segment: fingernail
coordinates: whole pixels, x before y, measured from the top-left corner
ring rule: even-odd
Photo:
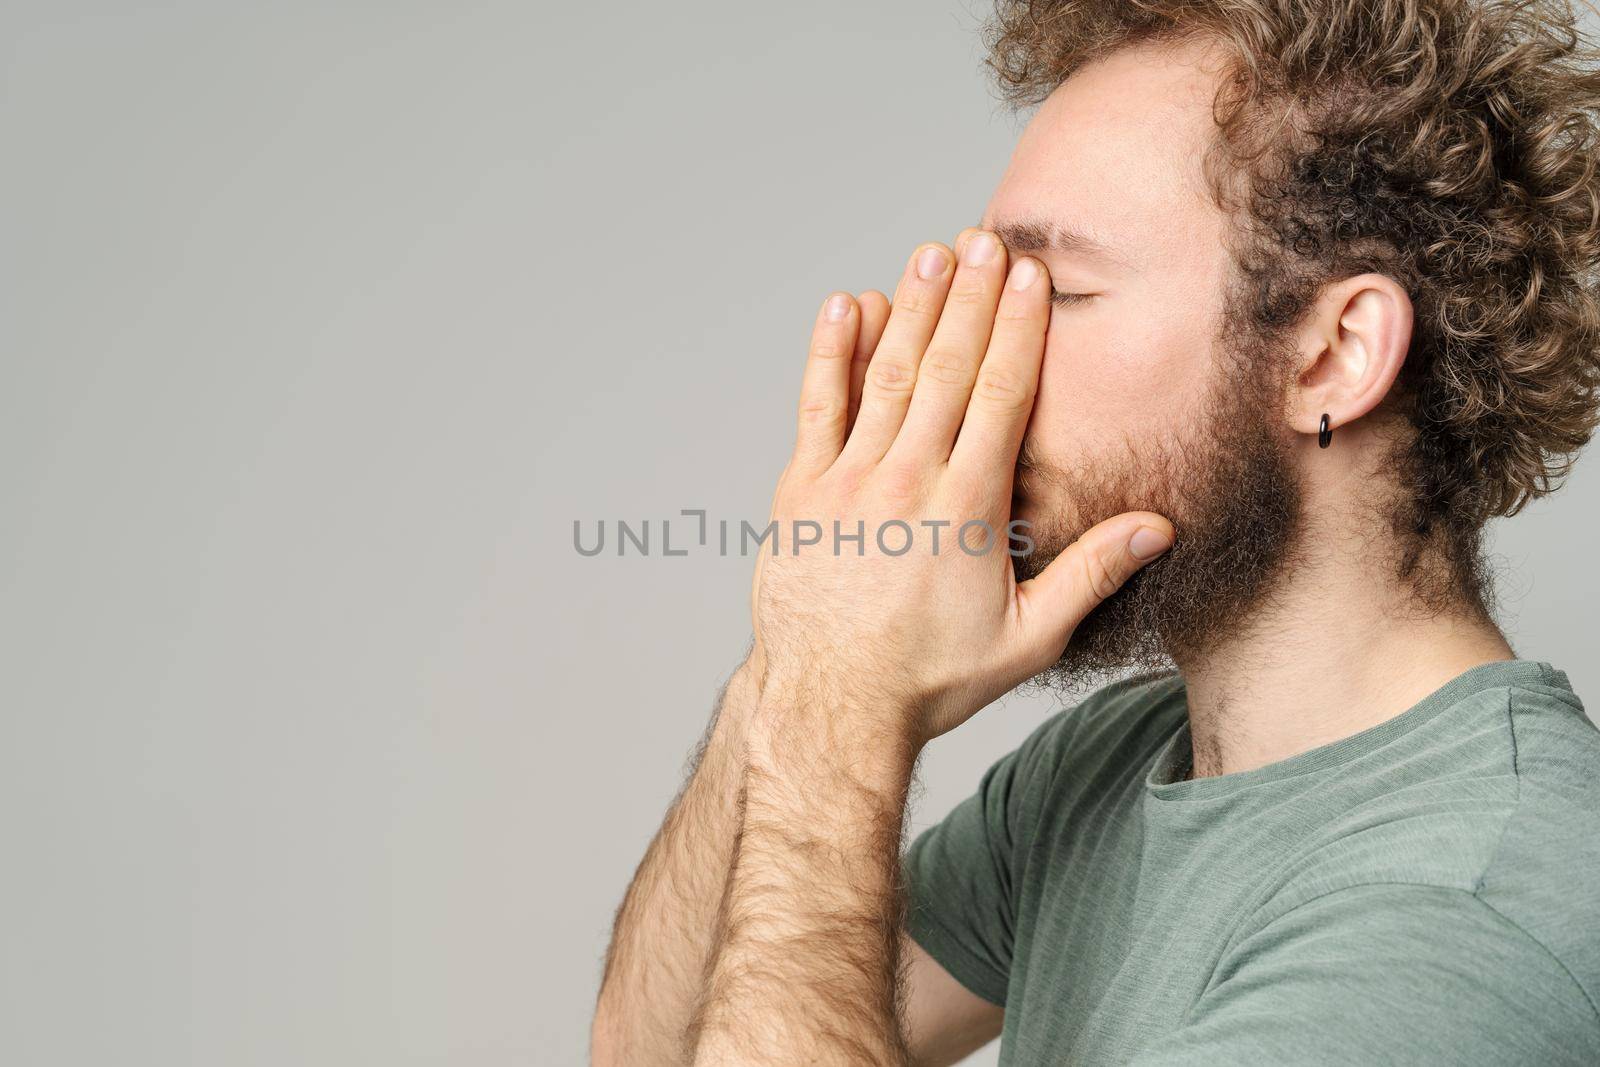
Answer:
[[[828,299],[825,309],[826,320],[833,322],[843,321],[849,313],[849,299],[842,294],[835,294]]]
[[[943,251],[936,247],[930,247],[923,250],[917,258],[917,273],[923,280],[932,280],[941,276],[945,270],[947,261]]]
[[[996,251],[996,242],[992,235],[985,232],[981,232],[972,236],[967,242],[962,253],[962,261],[964,265],[971,267],[980,266],[988,262],[993,258]]]
[[[1033,260],[1025,258],[1017,262],[1011,270],[1009,285],[1014,290],[1023,290],[1031,286],[1038,276],[1038,270]]]
[[[1140,561],[1152,559],[1170,547],[1172,542],[1166,533],[1148,526],[1138,528],[1129,540],[1128,547],[1131,554]]]

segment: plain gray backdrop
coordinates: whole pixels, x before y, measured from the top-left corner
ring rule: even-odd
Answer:
[[[956,3],[108,3],[0,4],[0,272],[0,843],[0,1060],[18,1065],[580,1064],[609,921],[748,631],[749,560],[701,551],[682,558],[580,558],[571,523],[667,517],[684,508],[762,519],[785,456],[806,338],[819,301],[834,287],[891,289],[911,248],[976,222],[1020,126],[993,99],[979,65],[978,11]],[[1567,490],[1495,531],[1511,636],[1520,654],[1565,667],[1580,693],[1600,693],[1594,642],[1596,473],[1581,464]],[[924,758],[918,828],[938,819],[1050,709],[1046,700],[1012,698],[936,744]]]

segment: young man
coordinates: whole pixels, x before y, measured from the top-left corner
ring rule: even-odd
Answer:
[[[753,593],[755,647],[726,689],[695,772],[644,859],[620,911],[593,1030],[597,1063],[950,1063],[998,1035],[1003,1063],[1600,1063],[1600,737],[1555,665],[1517,657],[1495,624],[1479,536],[1485,521],[1548,491],[1593,428],[1600,363],[1599,78],[1564,6],[1428,0],[1014,2],[993,23],[991,64],[1017,101],[1041,102],[978,229],[915,251],[894,296],[834,294],[819,312],[803,382],[797,446],[775,494],[774,519],[866,528],[866,539],[762,557]],[[900,855],[905,795],[919,748],[1029,677],[1048,671],[1066,687],[1129,666],[1139,671],[1051,719],[986,774],[975,795]],[[964,522],[1027,522],[1032,554],[954,552],[949,539]],[[924,534],[946,521],[943,552]]]

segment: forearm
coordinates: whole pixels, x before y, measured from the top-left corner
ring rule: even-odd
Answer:
[[[693,772],[648,849],[618,911],[593,1026],[593,1062],[597,1064],[687,1064],[685,1032],[704,983],[720,907],[738,832],[747,723],[757,700],[758,684],[749,665],[740,668],[725,687]]]
[[[752,728],[745,772],[745,810],[736,858],[729,878],[718,952],[696,1024],[696,1065],[800,1063],[901,1065],[908,1061],[898,1007],[900,934],[903,903],[898,850],[916,747],[888,734],[860,730],[857,714],[833,702],[825,714],[764,707]]]

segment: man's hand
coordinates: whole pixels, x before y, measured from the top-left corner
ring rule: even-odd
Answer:
[[[802,386],[796,447],[776,493],[773,511],[783,542],[778,555],[761,557],[755,582],[754,623],[770,686],[798,685],[826,700],[852,693],[852,702],[911,713],[914,720],[896,724],[918,743],[944,732],[1057,659],[1078,622],[1138,568],[1171,544],[1172,526],[1161,516],[1141,511],[1111,518],[1092,528],[1033,581],[1017,584],[1008,552],[1007,532],[1017,456],[1035,396],[1050,313],[1051,282],[1041,262],[1023,256],[1007,271],[1007,250],[991,232],[970,230],[959,243],[960,264],[941,243],[918,248],[901,279],[891,315],[856,391],[851,363],[861,347],[863,309],[845,292],[830,296],[817,318]],[[801,529],[820,542],[796,549],[791,534]]]
[[[697,1065],[798,1063],[905,1064],[911,1059],[899,998],[901,911],[899,844],[910,771],[920,746],[1054,660],[1081,619],[1141,565],[1171,544],[1171,524],[1143,511],[1119,516],[1093,527],[1033,581],[1016,583],[1005,542],[1016,460],[1036,390],[1050,309],[1048,274],[1037,260],[1020,258],[1007,274],[1005,250],[993,235],[979,230],[959,243],[961,263],[941,244],[918,249],[900,282],[892,312],[853,396],[852,356],[861,349],[862,309],[844,293],[831,296],[817,320],[805,373],[796,450],[780,482],[772,512],[789,550],[763,557],[752,592],[762,686],[747,730],[742,827],[719,918],[718,946],[690,1036]],[[822,534],[797,552],[792,536],[803,524]]]

